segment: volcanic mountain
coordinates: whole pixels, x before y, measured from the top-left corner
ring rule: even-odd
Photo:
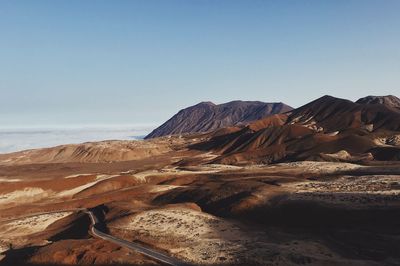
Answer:
[[[399,112],[400,110],[400,99],[397,97],[392,95],[389,95],[385,96],[368,96],[360,99],[355,103],[366,104],[382,104],[390,108],[393,108],[398,110]]]
[[[373,131],[380,129],[394,130],[399,131],[400,129],[400,119],[399,114],[385,104],[365,104],[358,102],[355,103],[349,100],[337,98],[326,95],[299,108],[294,110],[289,117],[288,122],[291,124],[299,124],[311,126],[312,124],[318,127],[325,132],[341,130],[352,128],[361,128]]]
[[[222,128],[250,122],[251,121],[258,120],[273,114],[283,113],[292,110],[291,107],[283,103],[268,103],[256,101],[233,101],[226,103],[217,105],[211,102],[202,102],[196,105],[183,109],[159,127],[146,136],[146,139],[169,135],[177,135],[185,133],[191,133],[210,132]]]
[[[223,135],[210,136],[209,140],[193,146],[197,149],[219,152],[220,156],[214,162],[231,163],[247,163],[251,162],[264,163],[305,160],[344,161],[375,160],[400,160],[400,113],[384,104],[369,104],[355,103],[351,101],[330,96],[324,96],[288,113],[271,116],[261,119]]]

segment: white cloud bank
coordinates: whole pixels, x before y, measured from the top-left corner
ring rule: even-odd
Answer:
[[[141,139],[151,131],[156,126],[146,125],[106,125],[104,126],[68,126],[46,127],[31,127],[27,128],[17,127],[13,128],[9,127],[5,128],[0,128],[0,153],[7,153],[29,149],[49,147],[65,144],[79,143],[91,141],[114,140],[128,140]]]

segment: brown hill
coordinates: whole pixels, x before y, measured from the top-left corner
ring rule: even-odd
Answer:
[[[397,160],[400,156],[400,147],[397,141],[400,131],[400,113],[382,104],[361,104],[329,96],[324,96],[289,113],[267,117],[261,120],[253,122],[240,130],[223,135],[212,136],[208,141],[192,146],[193,148],[218,152],[221,156],[216,158],[214,162],[231,163],[237,164],[253,162],[262,163],[303,160],[356,161],[378,159]],[[389,149],[391,156],[383,156]]]
[[[324,96],[292,111],[291,115],[289,116],[288,123],[293,124],[302,124],[311,127],[315,124],[314,128],[321,131],[327,132],[347,129],[348,128],[363,128],[372,131],[377,129],[400,130],[400,115],[392,109],[382,104],[365,104],[355,103],[351,101],[330,96]]]
[[[156,156],[171,151],[171,146],[170,142],[173,140],[166,141],[162,139],[156,139],[158,140],[140,141],[129,141],[115,140],[96,142],[90,142],[79,144],[70,144],[47,148],[29,150],[5,154],[0,154],[0,165],[15,165],[45,163],[69,163],[73,162],[80,163],[102,163],[120,161],[127,161],[141,159]]]
[[[234,101],[217,105],[211,102],[202,102],[196,105],[187,108],[180,111],[170,119],[150,133],[146,138],[146,139],[169,135],[177,135],[185,133],[191,133],[208,132],[216,130],[220,128],[232,126],[252,121],[261,119],[272,114],[284,113],[293,109],[291,107],[283,103],[267,103],[255,101]]]

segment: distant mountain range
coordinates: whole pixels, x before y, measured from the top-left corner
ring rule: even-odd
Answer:
[[[195,133],[210,132],[225,127],[248,123],[248,122],[261,119],[269,115],[283,113],[292,110],[293,108],[283,103],[268,103],[256,101],[233,101],[222,104],[215,104],[211,102],[202,102],[196,105],[183,109],[159,127],[146,136],[146,139],[169,135],[178,135],[190,133]]]
[[[370,96],[359,100],[355,102],[330,96],[324,96],[316,100],[284,114],[269,116],[239,128],[233,128],[223,134],[210,134],[209,139],[202,143],[194,145],[192,148],[216,152],[221,155],[214,162],[231,164],[252,162],[261,163],[273,163],[287,161],[320,160],[327,161],[400,160],[400,112],[396,103],[400,102],[398,98],[391,96]]]
[[[190,148],[206,151],[210,151],[220,155],[213,162],[232,164],[265,163],[311,160],[356,162],[360,161],[385,160],[400,160],[400,99],[392,95],[384,96],[368,96],[360,99],[355,102],[326,95],[295,109],[282,103],[272,103],[236,101],[218,105],[208,102],[203,102],[182,110],[146,137],[151,138],[169,135],[178,135],[192,133],[202,133],[204,141],[195,144]]]

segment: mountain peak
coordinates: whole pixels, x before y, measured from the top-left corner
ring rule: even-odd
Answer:
[[[217,104],[212,103],[214,102],[208,101],[203,101],[193,106],[214,106]]]
[[[199,133],[212,131],[220,128],[232,126],[258,120],[270,115],[286,112],[292,110],[291,107],[282,103],[268,103],[257,101],[237,101],[239,100],[217,105],[211,102],[202,102],[193,106],[184,109],[180,111],[166,122],[149,134],[145,139],[169,135],[175,135],[189,133]]]
[[[382,104],[390,108],[395,108],[400,109],[400,99],[397,97],[393,95],[379,96],[374,96],[370,95],[370,96],[363,97],[356,101],[356,103],[363,104]]]

